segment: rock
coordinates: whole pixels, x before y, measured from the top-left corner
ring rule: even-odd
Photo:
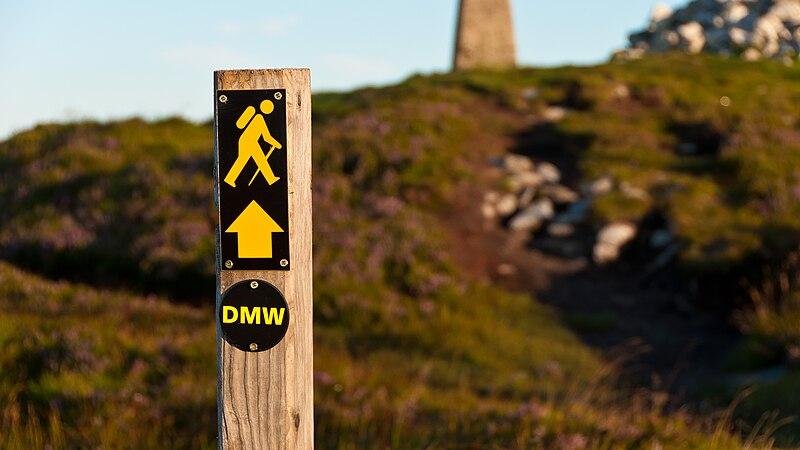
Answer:
[[[485,220],[494,220],[497,216],[497,212],[494,205],[489,203],[483,203],[481,209],[481,213]]]
[[[761,52],[754,48],[749,48],[742,54],[742,58],[747,61],[756,61],[762,58],[762,56]]]
[[[596,197],[604,195],[612,191],[614,186],[614,180],[609,176],[605,176],[582,186],[581,189],[584,195]]]
[[[552,237],[557,238],[565,238],[573,236],[575,232],[575,226],[569,223],[564,223],[554,222],[549,225],[547,229],[547,233]]]
[[[556,204],[568,204],[573,203],[579,200],[579,195],[575,192],[567,187],[562,185],[546,185],[541,190],[541,195],[551,199]]]
[[[542,180],[548,183],[558,183],[561,178],[561,174],[558,168],[554,165],[550,163],[545,162],[538,164],[536,170],[537,174],[541,177]]]
[[[733,45],[733,49],[744,47],[751,39],[751,33],[741,28],[732,28],[729,32],[729,38]]]
[[[543,179],[541,175],[537,172],[533,171],[525,171],[513,174],[511,178],[512,184],[519,188],[526,187],[537,187],[542,184]]]
[[[698,53],[703,50],[706,43],[706,39],[703,26],[698,22],[689,22],[689,23],[682,25],[677,28],[677,32],[681,38],[683,44],[689,53]]]
[[[614,96],[618,99],[626,99],[630,97],[631,93],[630,89],[627,85],[623,84],[619,84],[614,88],[613,92]]]
[[[504,217],[510,216],[512,214],[517,210],[518,204],[516,196],[512,194],[506,194],[501,196],[495,205],[495,209],[498,215]]]
[[[536,193],[536,189],[533,187],[527,187],[521,192],[518,203],[520,207],[524,208],[531,204],[535,197]]]
[[[597,241],[611,245],[623,246],[635,237],[637,230],[636,226],[628,222],[615,222],[604,227],[598,234]]]
[[[523,89],[523,90],[521,94],[523,99],[527,101],[531,101],[537,99],[539,96],[539,90],[535,87],[530,87]]]
[[[769,9],[768,15],[776,17],[779,20],[794,25],[800,24],[800,2],[792,1],[778,1]]]
[[[653,7],[651,11],[650,22],[654,25],[664,21],[670,18],[673,14],[673,9],[669,5],[662,3],[658,3]]]
[[[545,120],[552,122],[557,122],[563,120],[567,113],[567,111],[565,108],[558,106],[550,106],[544,110],[542,115]]]
[[[554,222],[566,224],[577,224],[587,221],[591,207],[591,203],[589,199],[583,199],[572,204],[564,213],[560,214],[554,218]]]
[[[554,214],[554,207],[552,202],[548,199],[542,199],[534,203],[523,210],[513,217],[509,223],[509,227],[514,230],[535,230],[539,228],[543,222],[552,218]]]
[[[770,57],[781,61],[788,57],[794,62],[800,49],[800,37],[797,32],[800,27],[800,0],[693,0],[682,8],[672,11],[667,7],[654,8],[649,23],[643,30],[631,33],[628,51],[629,57],[640,56],[642,52],[663,52],[679,50],[689,53],[704,51],[726,55],[741,54],[745,58],[753,60],[762,57]]]
[[[593,250],[593,257],[595,262],[600,265],[608,264],[615,261],[619,258],[622,247],[629,242],[636,236],[637,230],[633,224],[625,222],[619,222],[606,225],[598,234],[597,241]]]
[[[503,156],[502,162],[502,166],[507,170],[512,173],[519,173],[528,172],[532,170],[534,166],[533,161],[529,158],[521,155],[511,154],[507,154]]]
[[[722,17],[724,21],[729,23],[736,24],[749,15],[749,10],[747,6],[741,3],[733,2],[729,2],[724,9]]]
[[[618,260],[620,255],[620,247],[615,246],[601,243],[597,243],[593,249],[593,258],[596,264],[601,265],[609,264]]]

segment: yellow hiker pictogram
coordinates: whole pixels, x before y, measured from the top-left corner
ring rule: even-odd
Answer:
[[[237,233],[238,241],[238,254],[239,258],[273,258],[272,233],[283,233],[284,231],[256,201],[252,201],[230,226],[225,232],[228,233]]]
[[[243,130],[238,142],[238,156],[230,170],[224,178],[224,182],[235,188],[237,181],[248,161],[252,158],[258,169],[250,181],[249,186],[253,183],[258,175],[262,174],[270,186],[280,179],[273,172],[268,162],[270,155],[277,149],[282,149],[282,144],[272,137],[266,123],[265,116],[271,114],[274,110],[273,101],[265,100],[260,103],[260,109],[263,114],[257,113],[253,106],[248,106],[236,122],[236,127]],[[265,155],[260,144],[261,137],[272,147]]]

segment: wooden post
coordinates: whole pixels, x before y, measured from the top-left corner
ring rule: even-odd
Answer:
[[[288,197],[288,224],[281,222],[274,210],[265,206],[261,211],[275,217],[274,228],[254,237],[273,243],[272,236],[288,236],[287,259],[278,260],[282,268],[272,268],[273,247],[263,260],[245,259],[242,265],[227,259],[224,254],[225,239],[236,239],[235,231],[221,214],[217,237],[218,397],[219,447],[225,449],[313,449],[312,255],[311,126],[310,70],[306,69],[282,69],[278,70],[243,70],[217,71],[214,75],[215,105],[215,196],[218,208],[225,209],[225,190],[231,190],[235,180],[236,192],[254,195],[263,193],[268,202],[281,196],[278,189],[284,181],[273,183],[274,178],[285,179],[284,195]],[[283,295],[288,306],[288,328],[280,341],[269,349],[249,352],[233,345],[222,328],[219,310],[227,291],[243,281],[245,286],[272,285]],[[231,175],[225,161],[236,148],[231,142],[238,142],[240,158],[243,151],[238,137],[231,141],[225,134],[237,128],[221,122],[226,107],[235,108],[227,98],[255,90],[269,92],[271,107],[258,111],[258,104],[248,113],[264,118],[274,139],[280,141],[281,130],[275,129],[285,107],[285,141],[262,149],[274,173],[269,175],[250,160],[239,178]],[[258,266],[260,260],[272,269],[263,270]],[[285,173],[281,173],[279,164],[285,164]],[[235,125],[240,129],[248,128],[243,123]],[[257,350],[254,342],[249,349]]]

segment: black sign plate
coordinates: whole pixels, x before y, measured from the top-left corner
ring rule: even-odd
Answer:
[[[223,294],[218,313],[218,321],[223,339],[231,345],[245,352],[259,352],[269,350],[282,341],[288,329],[290,317],[288,304],[278,289],[265,281],[252,279],[240,282],[235,284]]]
[[[286,95],[285,88],[265,90],[217,90],[216,95],[217,183],[219,195],[221,260],[224,270],[290,270],[291,264],[289,242]]]

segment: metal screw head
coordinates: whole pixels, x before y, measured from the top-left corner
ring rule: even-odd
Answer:
[[[228,99],[226,95],[220,95],[219,100],[220,102],[225,103],[226,103]]]
[[[274,98],[277,100],[281,100],[282,98],[283,97],[281,92],[277,92],[274,94]]]
[[[257,351],[258,349],[258,344],[254,343],[252,343],[249,345],[249,349],[252,351]]]
[[[720,98],[720,103],[723,107],[727,107],[731,105],[731,98],[727,96],[724,96]]]
[[[225,265],[225,267],[229,269],[233,268],[233,262],[231,260],[227,260],[224,265]]]
[[[259,285],[260,284],[256,281],[252,281],[250,284],[251,288],[253,289],[257,289]]]
[[[280,262],[280,266],[283,267],[287,267],[289,263],[288,260],[284,259],[283,258]]]

